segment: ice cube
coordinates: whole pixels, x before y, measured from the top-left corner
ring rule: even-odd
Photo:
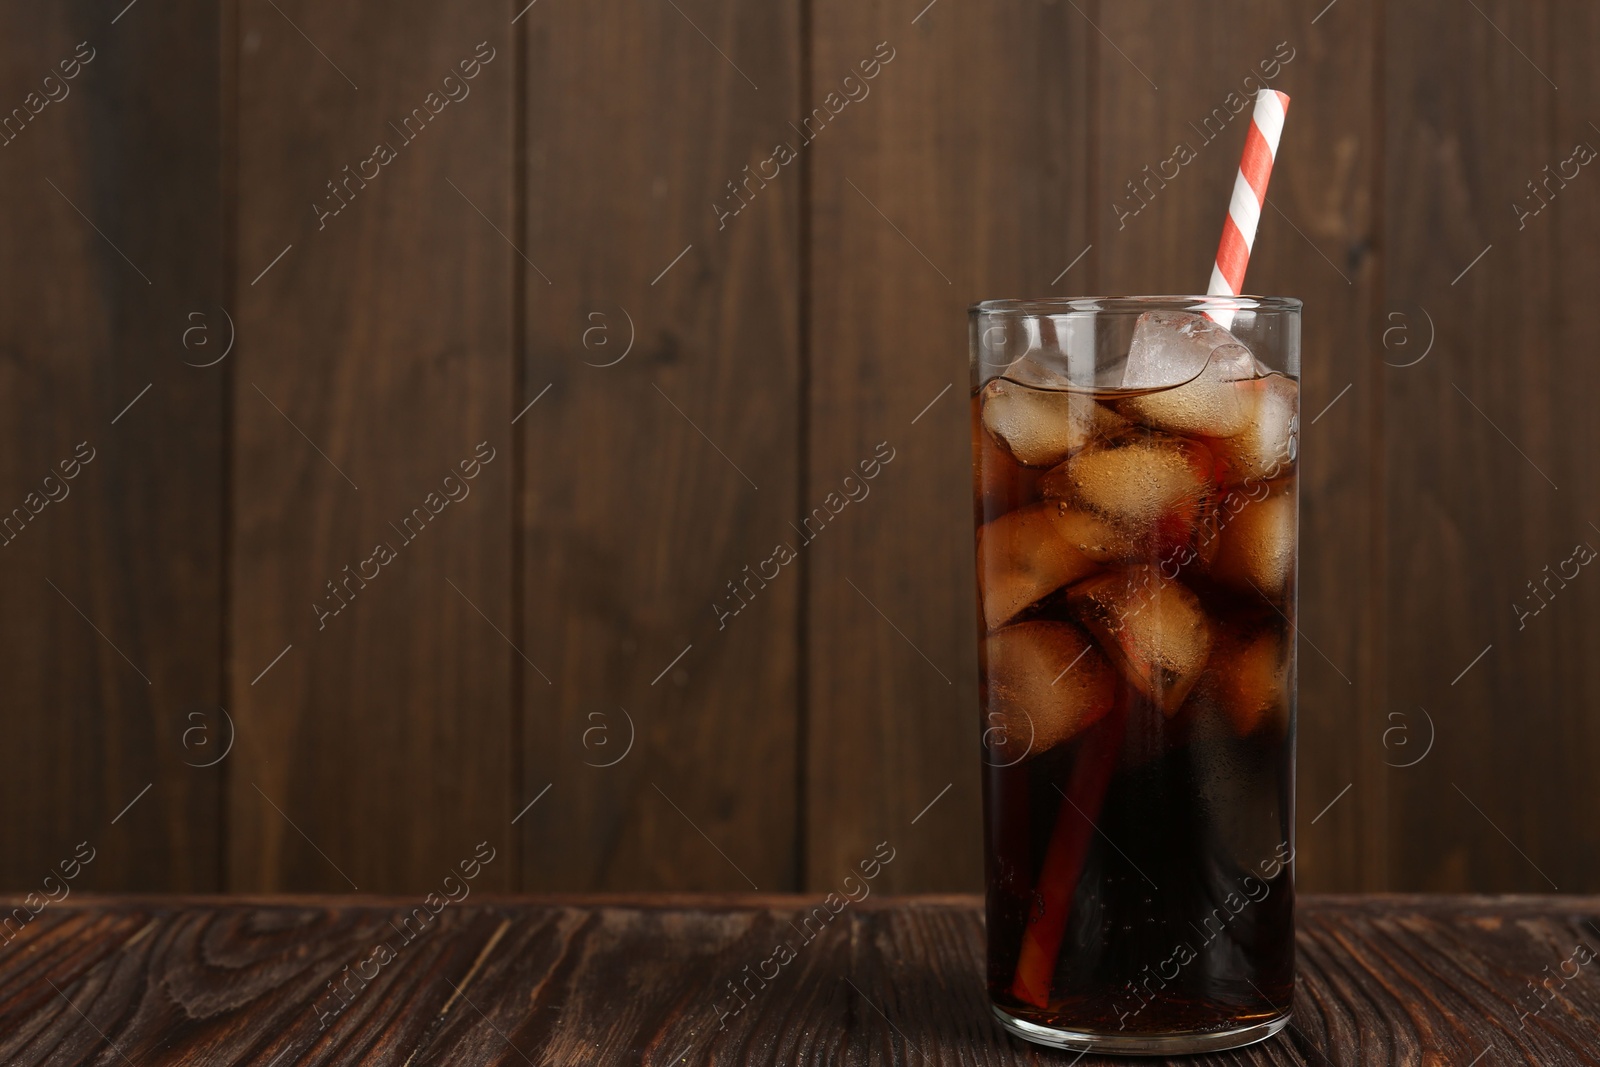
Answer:
[[[1299,399],[1297,382],[1283,375],[1272,374],[1239,386],[1250,415],[1239,432],[1213,442],[1212,447],[1217,457],[1221,480],[1227,485],[1238,485],[1249,480],[1266,481],[1284,476],[1293,470],[1297,459]]]
[[[1207,364],[1216,348],[1226,345],[1241,345],[1240,341],[1229,331],[1205,315],[1173,311],[1153,311],[1142,314],[1136,322],[1125,366],[1122,386],[1129,389],[1164,388],[1179,385],[1195,377]]]
[[[1038,488],[1046,499],[1062,502],[1062,532],[1094,560],[1131,559],[1138,555],[1153,555],[1164,561],[1182,553],[1183,548],[1193,542],[1216,502],[1210,475],[1215,463],[1205,445],[1163,434],[1130,432],[1112,441],[1086,449],[1042,477]]]
[[[1252,590],[1271,600],[1281,601],[1287,598],[1295,564],[1295,535],[1296,499],[1292,480],[1273,483],[1259,483],[1251,489],[1259,497],[1243,497],[1246,501],[1236,512],[1225,506],[1219,513],[1221,524],[1217,537],[1217,549],[1209,570],[1213,578],[1242,591]],[[1238,502],[1241,490],[1228,494],[1229,503]]]
[[[1086,393],[1028,388],[1003,379],[993,379],[982,390],[982,419],[985,429],[1018,461],[1030,467],[1051,467],[1086,446],[1093,438],[1113,433],[1124,424],[1124,420]]]
[[[1062,743],[1109,712],[1115,699],[1117,686],[1114,672],[1082,632],[1068,622],[1036,620],[1005,627],[988,636],[981,646],[984,685],[985,741],[995,763],[1012,764]]]
[[[1150,426],[1179,433],[1230,436],[1243,430],[1252,407],[1240,384],[1256,379],[1262,372],[1249,350],[1224,328],[1205,316],[1179,312],[1145,312],[1136,324],[1124,372],[1123,388],[1158,390],[1122,400],[1117,406],[1122,414]]]
[[[986,625],[992,631],[1047,594],[1089,574],[1097,565],[1063,537],[1055,524],[1056,505],[1047,501],[1012,511],[981,527],[977,535],[977,558],[980,595]]]
[[[972,438],[975,503],[979,524],[1038,499],[1036,486],[1042,471],[1020,465],[982,426],[978,398],[972,397]]]
[[[1262,728],[1268,728],[1279,736],[1287,730],[1290,698],[1288,642],[1281,626],[1266,625],[1242,632],[1232,627],[1221,627],[1223,632],[1211,656],[1206,684],[1213,687],[1216,702],[1238,736],[1242,738]]]
[[[1129,532],[1120,528],[1107,518],[1060,500],[1049,501],[1059,509],[1054,519],[1057,531],[1069,544],[1097,563],[1132,560],[1141,550],[1141,543]]]
[[[1113,571],[1086,580],[1069,591],[1069,601],[1076,614],[1127,679],[1169,716],[1176,712],[1203,671],[1213,644],[1213,627],[1195,594],[1177,581],[1163,578],[1158,567],[1145,565]]]

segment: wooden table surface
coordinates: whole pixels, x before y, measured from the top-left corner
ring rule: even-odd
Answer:
[[[756,971],[785,937],[799,942],[789,922],[816,901],[798,897],[657,896],[592,898],[471,897],[416,917],[418,901],[353,897],[285,898],[74,897],[46,907],[0,948],[0,1064],[28,1064],[467,1064],[1070,1064],[1077,1056],[1029,1046],[1004,1034],[988,1014],[981,982],[982,924],[976,897],[872,899],[847,907],[739,1010],[727,984]],[[1430,1067],[1597,1064],[1600,1053],[1600,897],[1308,897],[1300,908],[1298,989],[1292,1029],[1251,1049],[1173,1062],[1191,1064],[1426,1065]]]

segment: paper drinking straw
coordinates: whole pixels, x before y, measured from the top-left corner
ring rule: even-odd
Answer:
[[[1124,703],[1089,728],[1068,778],[1052,834],[1037,877],[1033,906],[1023,935],[1011,990],[1014,997],[1040,1008],[1048,1008],[1052,984],[1082,868],[1125,739],[1126,708]]]
[[[1282,92],[1262,90],[1257,93],[1250,124],[1208,290],[1208,296],[1234,296],[1241,292],[1251,250],[1253,244],[1290,98]],[[1218,309],[1209,316],[1225,328],[1231,326],[1234,315],[1233,309]]]

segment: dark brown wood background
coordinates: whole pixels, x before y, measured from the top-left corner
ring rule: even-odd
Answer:
[[[131,890],[427,891],[482,840],[498,850],[481,883],[493,889],[825,889],[884,839],[896,845],[888,891],[973,889],[980,881],[964,307],[989,296],[1190,291],[1204,284],[1245,127],[1239,118],[1209,145],[1196,130],[1277,53],[1292,106],[1249,288],[1306,299],[1299,857],[1309,889],[1600,890],[1600,822],[1591,782],[1600,751],[1600,577],[1551,581],[1538,614],[1529,588],[1600,537],[1594,300],[1600,176],[1572,162],[1577,145],[1600,145],[1600,13],[1576,0],[1226,2],[886,0],[564,0],[314,5],[295,0],[96,2],[0,12],[0,117],[20,108],[0,147],[0,513],[22,505],[83,441],[95,457],[0,549],[0,672],[4,696],[0,886],[28,891],[85,840],[96,850],[78,885]],[[826,124],[735,216],[730,191],[820,106]],[[796,525],[878,449],[894,458],[803,548]],[[411,543],[393,529],[481,447],[490,459]],[[383,540],[397,556],[330,618],[312,608]],[[1131,216],[1114,206],[1182,141],[1199,153]],[[730,588],[787,541],[799,555],[718,625]],[[329,197],[386,140],[396,159]],[[94,56],[67,82],[58,73],[82,41]],[[427,121],[408,144],[396,129],[418,107]],[[877,77],[844,86],[875,55]]]

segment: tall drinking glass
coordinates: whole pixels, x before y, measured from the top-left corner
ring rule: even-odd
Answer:
[[[1233,1047],[1266,1038],[1287,1024],[1293,989],[1293,815],[1300,301],[1282,298],[1180,296],[982,302],[970,314],[981,722],[986,834],[988,988],[994,1012],[1009,1030],[1034,1042],[1105,1052],[1180,1054]]]

